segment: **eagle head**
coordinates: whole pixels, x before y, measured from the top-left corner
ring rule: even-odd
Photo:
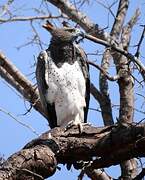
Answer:
[[[48,20],[47,23],[43,25],[44,28],[51,33],[52,37],[52,41],[57,43],[58,41],[58,43],[65,42],[74,42],[78,37],[83,35],[83,33],[80,29],[76,28],[69,27],[57,28],[52,25]]]

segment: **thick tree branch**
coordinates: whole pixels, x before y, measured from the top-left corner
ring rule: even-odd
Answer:
[[[32,180],[41,179],[43,180],[49,176],[53,175],[55,172],[57,163],[54,154],[50,148],[42,145],[38,145],[36,146],[28,149],[24,149],[13,155],[5,162],[3,164],[0,168],[0,179],[7,180],[13,179],[14,180],[25,180],[23,179]]]
[[[120,30],[122,29],[124,22],[127,12],[129,5],[129,0],[120,0],[117,12],[113,26],[110,34],[111,34],[112,37],[118,39],[120,35],[121,31]]]
[[[131,123],[133,119],[133,113],[134,101],[133,84],[134,86],[133,80],[131,75],[131,71],[127,64],[128,64],[128,59],[124,56],[123,55],[116,52],[114,52],[113,57],[114,57],[114,61],[116,65],[117,72],[120,73],[121,77],[118,82],[119,86],[120,96],[120,112],[119,117],[120,121],[121,119],[125,120],[126,118],[126,121]],[[124,28],[121,36],[121,42],[123,49],[128,50],[128,47],[130,43],[130,38],[132,29],[134,25],[135,25],[140,14],[139,10],[137,10],[134,15]]]
[[[127,24],[122,28],[121,40],[121,44],[122,44],[124,50],[128,50],[128,47],[130,43],[131,35],[132,30],[134,26],[137,22],[140,15],[140,10],[138,9],[137,8],[134,14]]]
[[[115,19],[110,35],[111,35],[112,39],[117,40],[118,40],[121,33],[121,28],[122,30],[123,24],[125,19],[129,4],[129,1],[127,0],[120,0],[118,8]],[[100,84],[99,82],[101,92],[103,92],[109,102],[110,100],[109,95],[108,84],[106,76],[105,77],[103,73],[100,73]],[[112,50],[113,49],[107,48],[106,48],[105,52],[104,52],[102,60],[101,65],[105,71],[107,71],[109,67],[110,63],[111,56]],[[108,123],[107,125],[109,125],[113,124],[113,120],[112,122],[108,115],[107,117],[109,118],[106,118],[106,116],[104,121]],[[122,162],[121,165],[121,169],[125,169],[129,170],[131,169],[127,168],[126,164],[128,165],[125,161],[124,165]],[[110,105],[106,107],[109,108],[111,107],[111,102]],[[123,171],[122,171],[121,175],[122,177],[123,175]],[[119,77],[118,79],[121,77],[119,76],[117,77]],[[128,163],[131,161],[127,161]],[[126,173],[127,175],[127,172]]]
[[[116,52],[113,52],[114,61],[115,63],[117,72],[121,74],[122,77],[118,80],[119,89],[120,95],[120,101],[119,118],[121,121],[127,123],[127,122],[130,123],[133,121],[133,114],[134,108],[133,110],[134,104],[134,85],[131,74],[131,71],[127,64],[128,63],[128,59],[124,56]],[[139,10],[137,10],[134,15],[124,28],[123,28],[121,36],[121,40],[120,44],[121,44],[123,49],[127,51],[130,43],[130,39],[133,26],[135,25],[140,14]],[[132,160],[122,162],[121,165],[121,176],[123,179],[128,180],[131,178],[135,177],[137,173],[137,164],[135,159],[130,159]]]
[[[97,89],[93,83],[91,83],[90,87],[90,91],[93,96],[100,104],[100,106],[103,101],[104,103],[104,97],[102,93],[101,95],[101,92]],[[102,103],[102,105],[103,105],[103,104]]]
[[[102,112],[103,120],[105,125],[109,125],[113,124],[113,117],[112,113],[111,100],[109,94],[108,84],[107,79],[110,79],[102,72],[100,72],[99,81],[99,85],[101,93],[103,94],[106,99],[106,102],[107,106],[102,106]],[[112,39],[115,41],[118,40],[119,36],[121,32],[120,29],[122,29],[123,24],[125,19],[128,8],[128,4],[129,4],[128,0],[120,0],[118,7],[118,8],[114,23],[110,34]],[[102,58],[101,66],[103,70],[107,73],[109,66],[110,66],[111,50],[110,48],[106,48]],[[115,76],[115,79],[118,79],[119,77],[119,75]]]
[[[110,125],[114,123],[113,118],[111,103],[111,101],[109,93],[108,81],[106,80],[110,79],[109,80],[113,79],[111,80],[116,80],[120,77],[117,75],[113,77],[108,77],[105,75],[109,73],[107,72],[110,65],[110,56],[111,58],[110,49],[108,48],[106,48],[104,53],[103,54],[101,65],[101,67],[103,70],[104,71],[100,71],[99,80],[99,87],[101,92],[104,96],[106,100],[106,102],[102,108],[102,114],[104,125]]]
[[[46,118],[47,118],[47,116],[44,112],[41,105],[39,98],[39,95],[37,90],[34,86],[12,63],[7,59],[5,55],[1,52],[0,55],[0,76],[3,78],[13,87],[27,100],[29,101],[34,108],[38,111]]]
[[[72,5],[69,1],[70,0],[46,0],[58,8],[64,13],[72,20],[80,25],[84,30],[90,34],[92,34],[99,38],[104,39],[106,39],[106,36],[104,32],[98,25],[99,24],[94,24],[92,20],[90,20],[88,16],[81,12]]]
[[[120,124],[101,128],[97,128],[89,126],[85,126],[81,135],[79,132],[78,127],[74,127],[67,131],[63,129],[59,128],[54,129],[41,135],[39,138],[34,140],[29,143],[19,152],[13,155],[4,163],[0,169],[0,178],[5,177],[5,180],[11,177],[19,177],[19,180],[23,179],[27,179],[31,177],[33,173],[37,174],[43,178],[47,178],[55,172],[57,163],[73,163],[79,160],[89,161],[92,157],[97,159],[92,162],[90,162],[90,166],[87,166],[86,169],[95,169],[107,167],[118,164],[123,161],[135,157],[145,157],[145,151],[144,147],[145,143],[145,124],[131,125],[132,124],[123,126]],[[49,136],[51,132],[51,137]]]

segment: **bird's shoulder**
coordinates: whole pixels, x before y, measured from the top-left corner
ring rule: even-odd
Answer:
[[[89,79],[89,68],[87,56],[84,50],[83,51],[83,47],[82,49],[79,45],[74,45],[76,50],[77,55],[77,59],[82,71],[85,78],[85,79]]]
[[[38,62],[43,61],[48,61],[50,58],[50,51],[48,50],[42,50],[39,54],[37,58],[38,60]]]

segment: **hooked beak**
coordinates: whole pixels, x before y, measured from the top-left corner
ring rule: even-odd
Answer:
[[[44,24],[41,26],[47,30],[47,31],[51,31],[55,28],[54,27],[47,19],[46,24]]]

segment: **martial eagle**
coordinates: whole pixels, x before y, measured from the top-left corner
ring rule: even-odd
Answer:
[[[45,112],[48,116],[48,119],[50,127],[53,128],[58,126],[63,127],[67,126],[69,124],[79,125],[87,122],[87,118],[88,110],[90,95],[90,89],[89,72],[86,55],[84,52],[75,42],[79,35],[81,31],[76,28],[65,27],[61,28],[57,28],[48,22],[42,26],[49,31],[52,36],[49,47],[44,51],[40,52],[37,63],[36,72],[36,78],[41,102]]]

